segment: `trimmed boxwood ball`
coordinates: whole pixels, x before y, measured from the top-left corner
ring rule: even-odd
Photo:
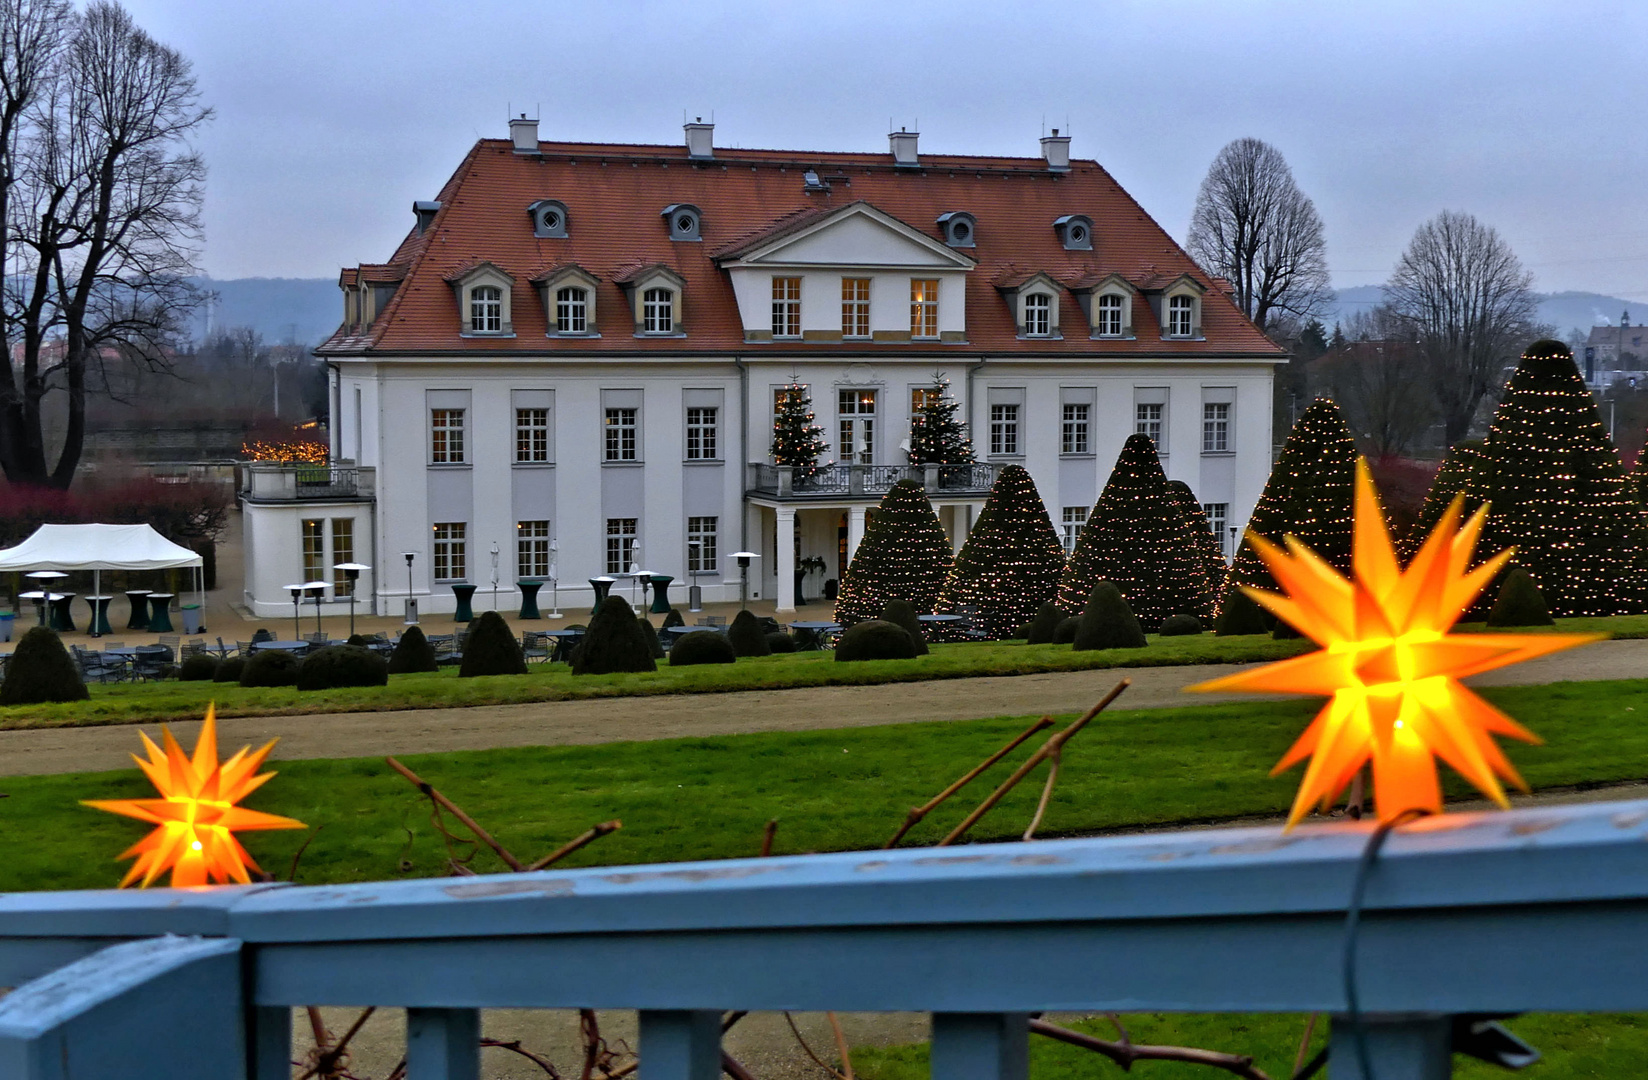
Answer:
[[[1549,626],[1554,622],[1542,593],[1526,568],[1518,566],[1512,568],[1506,576],[1487,617],[1487,625],[1491,627]]]
[[[1027,623],[1016,628],[1009,636],[1008,640],[1021,641],[1027,641],[1032,625]]]
[[[1238,587],[1232,586],[1227,592],[1214,623],[1215,636],[1234,636],[1263,634],[1271,631],[1271,625],[1266,613],[1260,605]]]
[[[0,705],[31,704],[49,702],[86,700],[89,695],[76,664],[56,633],[47,627],[36,626],[28,630],[19,641],[10,661],[4,682],[0,684]]]
[[[737,658],[732,646],[725,635],[711,630],[697,630],[681,636],[670,649],[669,660],[670,666],[686,666],[706,664],[732,664]]]
[[[435,651],[420,627],[414,626],[405,629],[388,659],[388,673],[393,674],[436,672],[438,667]]]
[[[662,627],[667,629],[672,627],[685,625],[685,620],[679,611],[671,606],[663,621]]]
[[[1064,645],[1073,644],[1080,622],[1080,617],[1062,617],[1055,629],[1050,643]]]
[[[1049,601],[1040,606],[1027,629],[1027,643],[1032,645],[1054,643],[1059,626],[1068,616],[1055,602]]]
[[[388,662],[365,647],[346,645],[328,646],[315,651],[304,658],[300,666],[296,685],[300,691],[321,690],[344,687],[375,686],[388,685]]]
[[[631,606],[624,598],[608,595],[591,619],[583,640],[572,658],[572,675],[657,671],[650,647]]]
[[[894,623],[902,627],[911,636],[916,648],[916,655],[926,655],[929,651],[923,628],[917,617],[917,613],[911,604],[904,600],[894,599],[885,603],[880,616],[881,620]]]
[[[727,629],[726,636],[737,657],[758,657],[770,655],[771,649],[767,639],[767,631],[759,618],[746,609],[739,612]]]
[[[217,666],[213,678],[213,682],[230,683],[239,683],[245,664],[245,658],[238,656],[224,658]]]
[[[1146,645],[1144,632],[1118,587],[1108,580],[1100,580],[1094,587],[1080,621],[1073,645],[1075,651],[1117,648],[1140,648]]]
[[[904,628],[888,621],[871,619],[858,623],[843,632],[835,650],[835,660],[840,661],[908,659],[917,657],[916,644]]]
[[[465,640],[459,671],[459,678],[498,675],[526,675],[526,665],[521,647],[504,618],[497,611],[486,611],[471,623],[471,628]]]
[[[246,662],[242,670],[240,681],[242,687],[257,688],[294,686],[297,681],[300,662],[298,658],[283,650],[266,649],[255,652]]]
[[[199,653],[184,658],[179,666],[179,681],[214,681],[220,661],[209,654]]]
[[[775,654],[782,653],[794,653],[797,649],[795,640],[789,633],[779,631],[769,632],[766,636],[770,652]]]
[[[1198,635],[1203,633],[1204,628],[1201,620],[1192,615],[1184,614],[1175,614],[1164,620],[1159,632],[1161,637]]]
[[[665,653],[656,628],[652,626],[649,619],[643,618],[637,618],[638,625],[648,642],[650,654],[655,661],[664,657]]]

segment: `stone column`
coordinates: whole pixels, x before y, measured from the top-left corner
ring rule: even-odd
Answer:
[[[866,510],[865,506],[853,506],[848,509],[848,523],[847,554],[849,565],[856,554],[857,547],[862,540],[865,532]]]
[[[776,577],[776,607],[779,614],[792,614],[796,611],[795,596],[795,509],[791,507],[778,507],[776,511],[776,542],[777,550],[774,566]]]

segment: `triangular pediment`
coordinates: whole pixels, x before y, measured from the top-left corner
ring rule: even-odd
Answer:
[[[976,265],[975,260],[866,203],[858,202],[815,219],[800,228],[747,248],[727,265],[771,267],[838,266],[969,270]]]

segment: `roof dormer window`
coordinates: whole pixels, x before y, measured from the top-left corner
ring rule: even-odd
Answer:
[[[532,283],[539,293],[544,306],[548,335],[552,337],[600,337],[597,327],[597,278],[577,265],[568,264],[534,278]]]
[[[643,290],[643,334],[670,334],[674,332],[674,291],[664,287],[656,287]]]
[[[465,336],[514,336],[511,307],[514,278],[491,262],[481,262],[447,279],[456,293],[461,323],[460,332]]]
[[[470,300],[470,327],[472,333],[496,334],[502,332],[503,320],[502,290],[498,287],[490,285],[478,285],[469,290]]]
[[[662,210],[662,216],[666,221],[671,241],[701,241],[701,211],[697,207],[690,204],[672,204]]]
[[[975,246],[976,220],[969,212],[948,212],[938,217],[936,222],[942,231],[946,245],[953,248],[970,248]]]
[[[1051,335],[1051,325],[1052,297],[1045,293],[1028,293],[1024,298],[1024,332],[1027,337],[1046,337]]]
[[[1190,337],[1192,333],[1194,300],[1188,295],[1179,295],[1168,298],[1167,337]]]
[[[1092,220],[1084,215],[1064,215],[1054,220],[1053,225],[1065,250],[1091,251],[1093,246],[1092,241]]]
[[[568,234],[568,215],[566,206],[559,201],[546,199],[534,202],[527,208],[531,218],[535,237],[542,238],[566,238]]]
[[[1186,273],[1164,289],[1157,309],[1163,338],[1182,339],[1200,339],[1202,335],[1202,300],[1204,288]]]

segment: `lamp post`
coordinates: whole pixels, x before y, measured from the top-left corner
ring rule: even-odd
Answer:
[[[418,622],[413,606],[413,565],[416,553],[412,551],[404,551],[401,556],[405,559],[408,576],[408,591],[406,603],[404,625],[414,625]]]
[[[1238,552],[1238,544],[1239,526],[1229,526],[1230,540],[1230,558],[1233,564]]]
[[[550,541],[550,563],[548,568],[549,576],[552,586],[552,611],[548,617],[552,619],[558,619],[563,617],[558,607],[558,538],[552,537]]]
[[[324,634],[321,619],[321,602],[328,583],[324,581],[314,580],[304,583],[303,589],[314,599],[317,623],[317,634]]]
[[[372,569],[369,565],[351,562],[334,564],[333,570],[344,572],[348,584],[350,608],[350,637],[355,635],[355,610],[357,585],[361,572]]]
[[[755,553],[746,551],[734,552],[730,557],[736,560],[740,570],[741,583],[740,592],[741,611],[747,608],[748,588],[748,571],[752,561],[760,557]]]
[[[630,558],[627,568],[628,575],[631,579],[632,585],[632,604],[636,599],[636,588],[641,570],[639,562],[640,541],[637,539],[631,542]]]
[[[302,584],[290,584],[284,587],[291,594],[294,606],[294,640],[301,640],[302,636],[300,620],[300,603],[306,587]]]
[[[493,598],[492,610],[497,612],[497,596],[499,580],[499,567],[500,551],[499,546],[495,540],[490,546],[491,570],[491,582]]]

